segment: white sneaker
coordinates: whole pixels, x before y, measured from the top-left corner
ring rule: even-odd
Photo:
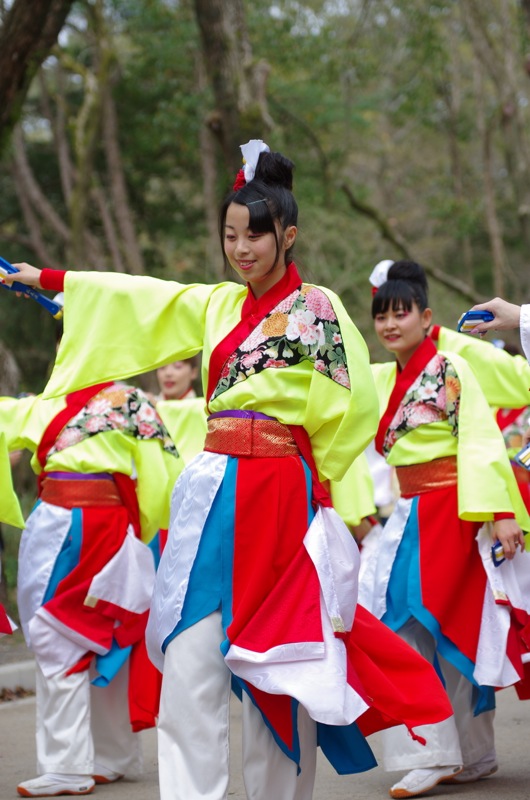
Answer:
[[[18,794],[23,797],[53,797],[61,795],[86,795],[92,793],[96,782],[88,775],[71,775],[45,774],[36,778],[20,783],[17,787]]]
[[[414,769],[407,774],[388,791],[392,798],[405,798],[414,797],[425,793],[440,783],[452,778],[462,772],[462,766],[458,765],[450,765],[441,767],[421,769]]]
[[[96,784],[106,784],[115,782],[124,777],[123,773],[119,773],[108,768],[98,763],[95,763],[94,768],[94,773],[92,777]]]
[[[445,784],[459,784],[463,783],[474,782],[492,775],[498,771],[498,765],[495,757],[487,756],[474,764],[464,767],[461,773],[445,780],[440,781]]]

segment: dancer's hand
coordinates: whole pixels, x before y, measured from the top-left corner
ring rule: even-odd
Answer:
[[[40,278],[41,270],[38,269],[29,264],[23,262],[21,263],[12,264],[20,271],[11,274],[3,275],[1,279],[8,285],[10,285],[14,282],[18,282],[41,290]]]
[[[493,527],[493,533],[494,539],[498,539],[502,546],[505,557],[509,560],[513,559],[519,546],[522,553],[525,549],[525,541],[523,533],[515,519],[502,519],[494,522]]]
[[[490,330],[506,330],[518,328],[520,323],[520,317],[521,309],[519,305],[510,303],[498,297],[485,303],[474,305],[471,310],[487,310],[494,314],[494,319],[488,322],[480,322],[468,333],[477,334],[483,334]]]

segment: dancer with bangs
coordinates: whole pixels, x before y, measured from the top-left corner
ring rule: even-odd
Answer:
[[[429,334],[433,314],[428,305],[426,276],[420,265],[407,261],[393,263],[373,297],[372,312],[376,333],[383,346],[396,357],[396,362],[373,366],[382,415],[375,441],[376,448],[396,470],[402,494],[377,544],[361,562],[360,601],[441,670],[455,716],[426,730],[427,746],[421,749],[400,727],[384,732],[385,768],[410,771],[389,790],[393,798],[406,798],[426,793],[439,783],[463,783],[477,780],[498,771],[493,729],[494,688],[525,681],[522,655],[528,650],[518,635],[520,616],[527,620],[528,602],[514,590],[503,605],[496,605],[494,591],[502,580],[502,571],[523,564],[525,539],[521,528],[529,530],[530,522],[509,464],[502,437],[470,366],[459,355],[438,351]],[[491,546],[498,540],[507,560],[496,575],[491,558]]]
[[[64,285],[66,303],[65,334],[48,390],[50,396],[102,380],[128,376],[203,352],[203,381],[209,417],[204,451],[187,466],[174,488],[169,536],[159,567],[147,633],[151,658],[164,672],[158,734],[161,797],[165,800],[222,800],[228,795],[229,768],[228,755],[229,696],[232,687],[243,699],[243,769],[247,795],[255,800],[309,800],[313,793],[317,742],[340,773],[361,771],[376,765],[365,736],[388,725],[405,724],[408,728],[445,719],[452,711],[434,668],[356,602],[358,551],[351,535],[331,505],[324,482],[341,479],[375,434],[378,406],[365,343],[338,298],[332,291],[303,282],[292,258],[297,233],[297,205],[292,192],[293,163],[257,139],[241,147],[246,163],[220,211],[220,232],[225,263],[244,285],[228,280],[217,285],[187,284],[112,274],[42,271],[20,263],[17,280],[50,289]],[[88,321],[80,309],[92,309]]]

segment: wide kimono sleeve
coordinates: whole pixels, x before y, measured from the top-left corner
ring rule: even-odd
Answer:
[[[523,530],[530,531],[530,521],[509,462],[504,441],[481,387],[467,361],[453,353],[444,353],[448,360],[452,363],[461,386],[458,416],[458,438],[457,461],[459,517],[469,520],[493,520],[495,513],[514,513],[519,524]]]
[[[183,468],[183,460],[173,455],[164,449],[159,439],[137,440],[134,456],[134,460],[137,476],[137,495],[140,513],[141,533],[142,540],[148,544],[160,528],[168,529],[171,495],[175,482]]]
[[[473,370],[489,405],[504,408],[518,408],[530,404],[530,364],[521,356],[514,356],[486,341],[442,327],[439,332],[438,343],[439,349],[445,352],[456,353],[465,359]]]
[[[309,435],[315,462],[321,478],[333,480],[341,480],[352,463],[364,450],[375,434],[379,420],[379,405],[370,367],[368,350],[365,341],[345,310],[339,298],[331,292],[327,291],[338,319],[347,365],[347,375],[340,374],[333,379],[320,372],[317,368],[313,369],[306,405],[304,427]]]
[[[346,524],[353,527],[359,525],[362,519],[371,515],[375,515],[377,511],[374,500],[374,485],[366,456],[363,452],[354,461],[341,481],[330,481],[330,491],[334,508]]]
[[[198,453],[203,451],[207,428],[206,402],[204,398],[191,398],[193,399],[159,401],[156,405],[157,410],[178,450],[179,454],[186,466]]]
[[[6,446],[9,451],[27,449],[34,453],[42,432],[42,423],[39,412],[41,397],[37,395],[23,398],[0,397],[0,434],[4,433]]]
[[[81,388],[105,381],[123,379],[154,369],[168,362],[192,357],[202,349],[207,310],[212,293],[225,291],[234,284],[184,284],[143,276],[133,276],[113,273],[81,272],[66,272],[64,292],[64,332],[58,352],[54,369],[45,392],[45,397],[60,396]]]
[[[11,469],[8,450],[5,435],[0,432],[0,522],[20,528],[24,528],[24,521],[18,500],[13,487]]]

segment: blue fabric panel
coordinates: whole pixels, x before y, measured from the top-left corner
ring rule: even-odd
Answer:
[[[317,743],[321,748],[323,753],[332,765],[338,774],[352,774],[369,770],[377,766],[377,761],[367,741],[355,723],[345,726],[333,726],[317,723]]]
[[[83,533],[82,516],[82,509],[75,507],[72,511],[71,524],[53,568],[43,601],[43,605],[54,597],[57,588],[62,579],[71,573],[74,568],[78,566],[80,559],[80,555],[82,544]]]
[[[414,497],[410,512],[393,566],[387,592],[387,610],[381,620],[396,632],[412,617],[427,629],[435,640],[437,653],[450,663],[474,685],[475,695],[474,715],[495,708],[495,694],[491,687],[478,686],[473,676],[474,663],[458,649],[452,641],[443,635],[437,620],[423,605],[421,587],[418,511],[419,498]],[[435,657],[435,667],[443,682],[443,677],[437,657]]]
[[[127,660],[133,647],[129,646],[123,648],[119,647],[114,639],[110,651],[104,655],[97,655],[95,661],[95,667],[98,673],[97,677],[93,679],[91,683],[95,686],[104,687],[108,685],[116,675]]]

